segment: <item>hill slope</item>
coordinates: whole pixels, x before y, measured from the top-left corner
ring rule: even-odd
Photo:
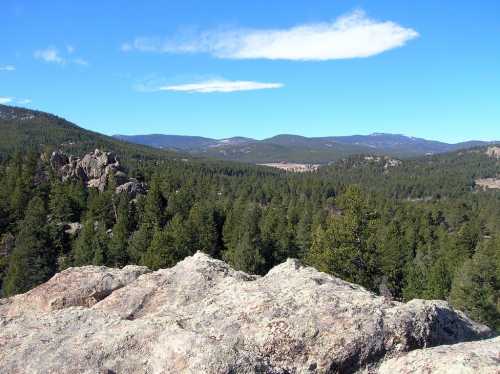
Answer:
[[[115,152],[124,160],[131,159],[161,159],[175,157],[174,153],[156,149],[141,145],[124,142],[117,139],[84,129],[64,119],[48,113],[10,106],[0,105],[0,158],[17,151],[25,152],[29,150],[41,151],[59,148],[71,154],[80,155],[90,152],[97,148]]]

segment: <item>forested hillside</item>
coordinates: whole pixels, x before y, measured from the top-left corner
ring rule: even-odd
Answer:
[[[56,272],[71,266],[93,264],[119,267],[130,263],[146,265],[153,269],[171,266],[199,249],[249,273],[263,274],[289,257],[296,257],[320,270],[363,285],[390,298],[407,300],[412,298],[447,299],[456,307],[465,311],[474,319],[500,330],[500,194],[498,190],[481,191],[475,187],[474,179],[484,177],[496,177],[500,172],[500,161],[483,148],[399,162],[386,158],[355,156],[315,172],[300,174],[289,174],[271,169],[242,164],[164,157],[155,158],[155,151],[133,147],[116,140],[112,143],[99,143],[77,127],[73,128],[65,122],[50,128],[51,135],[37,137],[36,144],[24,142],[17,132],[47,134],[42,123],[16,117],[19,125],[1,129],[2,138],[9,136],[15,140],[3,143],[4,157],[0,164],[0,278],[3,295],[10,295],[23,292],[46,280]],[[45,141],[53,147],[59,138],[68,141],[67,135],[53,135],[52,131],[66,134],[73,131],[74,147],[63,147],[66,152],[109,146],[127,167],[127,159],[135,165],[127,168],[128,176],[145,184],[148,193],[136,195],[116,192],[116,176],[111,173],[102,192],[87,186],[80,177],[67,178],[64,182],[45,150]],[[33,151],[13,152],[24,147]]]
[[[84,129],[64,119],[48,113],[8,106],[0,104],[0,158],[4,158],[16,152],[24,152],[30,149],[39,152],[46,150],[61,149],[75,155],[81,155],[99,148],[120,153],[122,159],[128,161],[150,159],[164,159],[173,157],[175,153],[119,141],[110,137]]]

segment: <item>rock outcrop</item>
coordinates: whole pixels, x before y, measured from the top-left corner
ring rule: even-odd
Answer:
[[[0,318],[5,317],[12,318],[17,316],[36,315],[46,312],[77,306],[90,307],[108,296],[114,291],[135,281],[139,276],[150,272],[147,267],[129,265],[121,269],[114,269],[101,266],[86,266],[78,268],[69,268],[57,274],[47,282],[23,294],[4,300],[0,303]]]
[[[487,149],[486,154],[490,157],[500,159],[500,146],[492,146]]]
[[[396,358],[391,359],[385,362],[378,368],[377,373],[382,374],[407,373],[417,374],[442,373],[465,374],[496,374],[500,373],[500,337],[481,341],[463,343],[452,345],[447,345],[413,351]]]
[[[4,257],[9,255],[12,251],[14,247],[15,239],[15,237],[10,233],[8,232],[0,236],[0,257]]]
[[[145,191],[144,185],[133,178],[128,178],[126,174],[123,170],[116,155],[111,152],[105,152],[97,149],[92,153],[86,154],[82,159],[73,156],[69,156],[59,151],[53,152],[50,158],[50,163],[53,169],[57,171],[61,177],[63,181],[70,179],[77,178],[83,180],[88,187],[92,187],[104,191],[110,175],[113,174],[117,184],[116,193],[127,192],[134,195]]]
[[[146,188],[145,190],[144,184],[140,183],[136,180],[132,178],[131,177],[130,181],[120,185],[116,188],[116,193],[126,193],[130,195],[131,196],[136,196],[141,194],[141,195],[146,193]]]
[[[485,189],[500,189],[500,177],[498,178],[485,178],[478,179],[474,182],[478,188]]]
[[[301,265],[295,260],[289,260],[273,269],[262,278],[234,270],[222,261],[197,253],[172,268],[149,272],[144,267],[128,266],[120,270],[90,266],[68,269],[28,293],[0,301],[0,373],[267,373],[349,373],[366,370],[376,370],[381,360],[415,349],[478,339],[490,336],[491,330],[474,322],[442,301],[414,300],[405,304],[377,296],[363,288]]]

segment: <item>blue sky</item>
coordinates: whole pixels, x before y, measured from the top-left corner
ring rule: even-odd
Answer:
[[[391,132],[453,142],[469,139],[500,139],[500,1],[488,1],[383,1],[379,0],[277,1],[125,1],[44,1],[3,0],[0,15],[0,102],[53,112],[89,129],[109,134],[133,134],[156,133],[197,135],[220,138],[238,135],[262,138],[281,133],[321,136]]]

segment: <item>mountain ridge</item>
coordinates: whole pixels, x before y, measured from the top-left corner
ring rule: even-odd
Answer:
[[[217,158],[253,162],[308,162],[327,163],[354,154],[373,154],[407,158],[433,154],[437,154],[493,144],[495,141],[481,141],[473,140],[456,143],[449,143],[408,136],[401,134],[379,133],[374,133],[367,135],[360,135],[313,137],[291,134],[279,134],[272,137],[259,140],[251,138],[237,137],[221,139],[191,136],[159,134],[139,135],[113,135],[115,138],[129,142],[165,149],[186,151],[192,154],[204,155]]]
[[[164,159],[182,156],[179,154],[175,154],[166,150],[160,150],[139,144],[127,143],[115,138],[90,130],[83,128],[72,122],[56,115],[49,113],[20,107],[10,106],[0,104],[0,131],[2,135],[0,139],[0,158],[19,151],[24,152],[31,150],[36,151],[62,149],[75,155],[82,156],[86,153],[92,152],[97,148],[105,149],[119,154],[122,159]]]

